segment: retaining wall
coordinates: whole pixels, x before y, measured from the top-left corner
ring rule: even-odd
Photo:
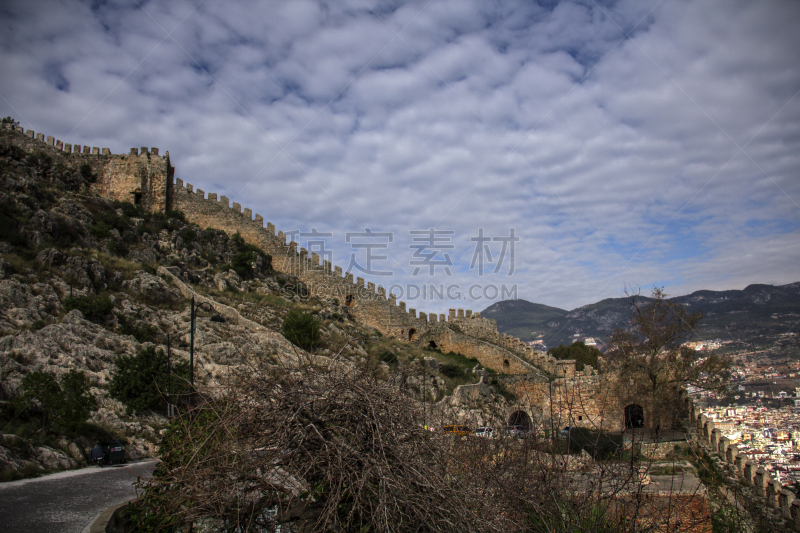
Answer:
[[[777,480],[772,478],[769,472],[740,451],[736,445],[732,445],[728,439],[724,437],[722,431],[715,427],[715,422],[699,411],[694,405],[690,405],[689,410],[692,422],[696,427],[698,437],[703,445],[722,460],[731,465],[739,477],[750,487],[757,498],[761,499],[766,507],[782,518],[784,527],[790,530],[800,532],[800,500],[797,500],[794,492]]]

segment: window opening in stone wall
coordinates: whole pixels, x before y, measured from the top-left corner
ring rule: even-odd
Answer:
[[[503,366],[504,368],[508,368],[510,365],[509,361],[506,359],[504,359],[503,362]]]
[[[345,299],[345,306],[347,307],[351,307],[355,304],[355,300],[352,294],[348,294]]]
[[[634,404],[630,404],[624,408],[624,419],[625,429],[631,428],[636,429],[644,427],[644,416],[643,409],[640,405]]]
[[[433,349],[436,349],[437,347],[436,341],[432,340],[429,343],[429,347]]]
[[[140,205],[142,202],[142,193],[140,192],[135,192],[134,194],[133,192],[134,198],[134,204],[136,205]]]
[[[410,341],[414,340],[415,334],[416,336],[416,330],[413,328],[411,328],[408,332],[408,340]]]

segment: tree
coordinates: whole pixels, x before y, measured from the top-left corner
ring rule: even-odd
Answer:
[[[157,350],[152,346],[141,350],[134,356],[121,355],[115,361],[115,369],[112,374],[109,389],[111,396],[121,401],[126,407],[128,414],[135,413],[140,414],[147,411],[156,411],[165,407],[165,397],[169,389],[175,397],[184,394],[188,391],[189,364],[185,361],[180,361],[173,363],[171,375],[168,371],[167,357],[162,349]]]
[[[673,417],[680,412],[679,398],[681,389],[688,385],[693,385],[705,390],[723,393],[727,391],[730,363],[730,359],[714,353],[701,357],[684,344],[695,333],[702,316],[701,312],[689,313],[686,308],[674,302],[669,301],[663,288],[655,288],[649,300],[641,299],[638,293],[630,294],[631,312],[627,329],[616,329],[609,338],[609,349],[606,354],[609,367],[616,373],[616,381],[620,395],[647,399],[652,407],[650,426],[656,429],[675,422]]]
[[[97,408],[96,400],[89,391],[89,381],[82,371],[70,370],[61,377],[60,384],[53,372],[38,370],[22,378],[22,399],[28,409],[36,403],[42,414],[42,429],[46,432],[56,425],[69,432],[76,432],[80,430],[93,409]]]
[[[585,365],[589,365],[598,370],[598,357],[602,355],[599,349],[593,346],[586,346],[584,342],[580,341],[576,341],[572,345],[568,346],[560,345],[556,348],[552,348],[547,352],[558,360],[576,360],[576,370],[580,371],[583,370]]]

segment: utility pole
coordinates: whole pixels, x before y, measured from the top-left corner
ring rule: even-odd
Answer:
[[[427,424],[427,417],[426,400],[425,395],[426,397],[426,372],[423,372],[422,379],[423,377],[423,399],[422,397],[423,405],[424,419],[423,421],[426,432],[428,431]]]
[[[190,394],[193,395],[194,375],[194,341],[195,319],[196,316],[195,299],[193,295],[191,300],[190,323]],[[191,404],[192,396],[190,396],[190,406]]]
[[[167,396],[167,416],[169,419],[172,415],[171,392],[171,343],[170,336],[171,335],[167,334],[167,365],[168,369]]]

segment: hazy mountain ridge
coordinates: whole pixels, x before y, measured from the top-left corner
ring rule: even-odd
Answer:
[[[786,285],[776,286],[761,284],[752,284],[741,290],[728,290],[722,291],[700,290],[687,295],[674,297],[669,300],[684,305],[692,312],[701,311],[703,315],[697,338],[721,338],[725,340],[737,340],[747,343],[762,342],[796,330],[800,315],[800,281]],[[496,319],[499,331],[519,338],[525,342],[541,338],[548,347],[571,343],[575,338],[596,337],[603,339],[615,329],[626,324],[630,309],[630,300],[626,298],[609,298],[570,311],[523,300],[498,301],[481,312],[483,317]]]

